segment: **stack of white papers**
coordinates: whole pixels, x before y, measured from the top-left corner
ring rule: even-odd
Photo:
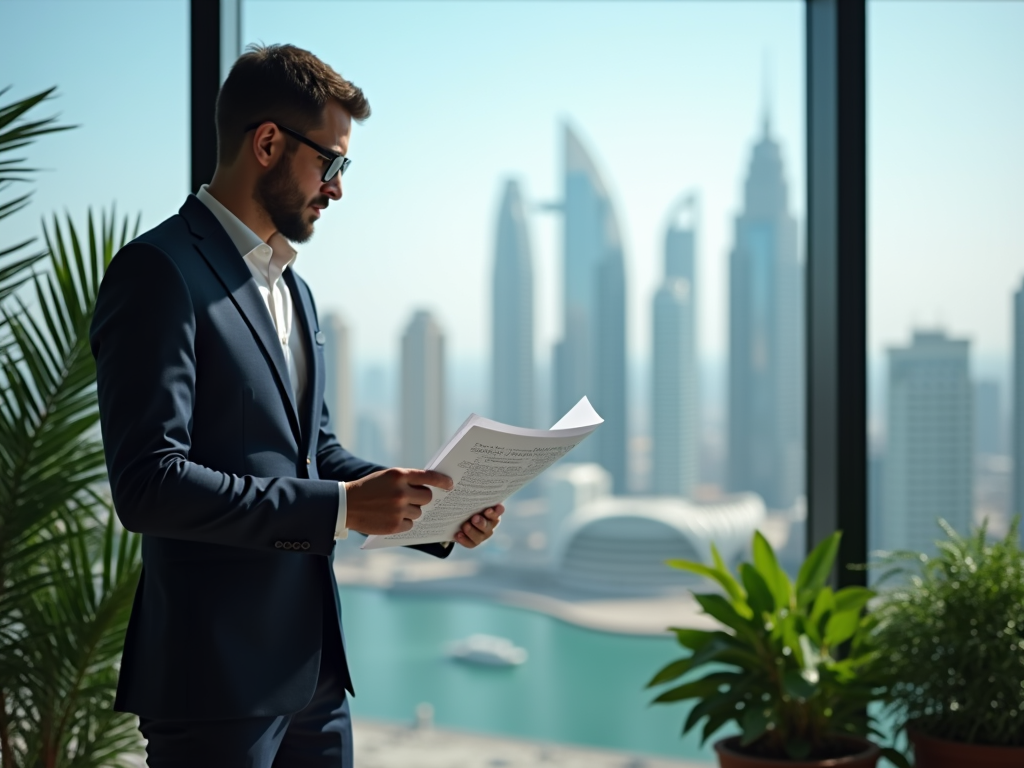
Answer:
[[[426,469],[435,470],[451,477],[455,483],[451,492],[431,487],[432,501],[422,507],[422,515],[409,531],[397,534],[369,536],[361,548],[370,549],[450,541],[472,515],[503,502],[578,445],[604,421],[584,397],[548,431],[515,427],[472,414],[428,463]]]

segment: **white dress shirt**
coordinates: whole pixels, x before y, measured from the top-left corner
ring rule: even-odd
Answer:
[[[248,227],[210,193],[204,184],[196,195],[208,208],[225,230],[249,269],[263,299],[277,333],[296,404],[300,405],[308,385],[308,364],[301,334],[294,331],[294,311],[292,297],[281,277],[296,259],[297,253],[285,237],[275,231],[268,243],[264,242]],[[339,485],[339,504],[334,538],[347,538],[347,497],[345,485],[342,481]]]

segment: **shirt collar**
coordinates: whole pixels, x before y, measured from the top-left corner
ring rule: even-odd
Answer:
[[[197,198],[206,205],[224,229],[242,257],[255,263],[270,284],[275,283],[277,279],[295,260],[297,253],[285,237],[276,231],[266,244],[246,225],[208,191],[208,185],[203,184],[197,194]]]

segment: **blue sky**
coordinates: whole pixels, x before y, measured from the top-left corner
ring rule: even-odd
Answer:
[[[725,267],[751,143],[757,138],[767,90],[774,132],[782,143],[794,214],[803,219],[803,11],[802,2],[357,2],[249,0],[244,11],[245,41],[291,42],[311,49],[365,89],[375,110],[372,119],[356,129],[342,204],[331,209],[299,256],[298,270],[313,283],[321,309],[341,309],[353,327],[359,359],[389,362],[396,358],[399,332],[417,306],[435,309],[446,329],[454,359],[483,359],[487,353],[489,281],[498,193],[506,176],[519,177],[531,202],[550,202],[560,194],[560,123],[567,119],[581,132],[611,188],[625,236],[632,356],[647,357],[651,297],[660,275],[665,214],[678,194],[696,188],[702,199],[700,242],[701,341],[707,355],[721,356],[726,336]],[[1024,272],[1020,224],[1024,187],[1024,101],[1017,96],[1024,65],[1024,2],[872,2],[869,9],[871,334],[873,352],[908,338],[910,326],[940,324],[975,341],[986,355],[1005,352],[1009,336],[1009,292]],[[43,168],[33,209],[6,225],[5,242],[38,231],[38,217],[57,209],[80,219],[87,206],[117,204],[121,210],[142,211],[144,227],[174,213],[188,190],[188,22],[186,0],[0,0],[0,79],[19,97],[56,83],[61,96],[49,106],[80,129],[39,142],[30,155]],[[545,359],[559,333],[560,229],[551,214],[537,213],[531,223],[538,281],[539,357]]]

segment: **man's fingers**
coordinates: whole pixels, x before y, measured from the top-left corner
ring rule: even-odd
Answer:
[[[473,526],[471,522],[467,522],[456,535],[456,540],[468,548],[474,547],[485,541],[488,535]]]
[[[422,506],[430,503],[433,497],[431,491],[427,488],[423,486],[411,486],[405,493],[406,499],[408,503],[413,505]]]
[[[411,525],[411,521],[419,519],[422,515],[422,511],[420,507],[415,505],[407,505],[403,513],[403,520],[409,520]]]
[[[453,487],[453,482],[450,477],[439,472],[431,470],[426,470],[406,469],[405,474],[406,480],[409,485],[423,485],[436,487],[445,490],[451,490]]]

